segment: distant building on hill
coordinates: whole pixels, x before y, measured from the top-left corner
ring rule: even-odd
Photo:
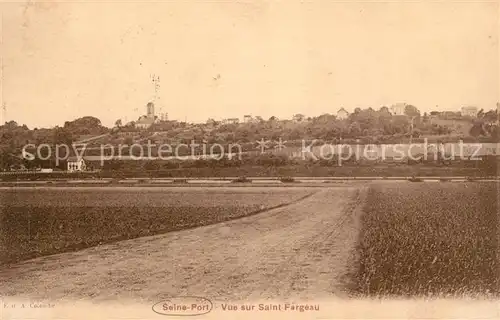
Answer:
[[[457,120],[461,118],[462,116],[461,112],[449,111],[444,111],[440,113],[439,118],[443,119],[452,120]]]
[[[399,103],[392,105],[389,110],[390,110],[391,114],[394,115],[398,116],[401,115],[405,115],[406,103]]]
[[[337,111],[336,118],[340,120],[343,120],[348,118],[349,116],[349,114],[343,107],[341,108]]]
[[[153,102],[149,102],[146,107],[147,107],[147,117],[149,118],[153,118],[154,120],[155,115],[154,104]]]
[[[473,118],[477,117],[478,109],[477,107],[471,106],[461,107],[461,115],[464,116],[473,117]]]
[[[252,116],[250,115],[244,115],[243,120],[244,123],[251,123],[252,121]]]
[[[237,118],[227,118],[222,121],[223,124],[237,124],[239,123],[239,119]]]
[[[146,114],[145,116],[141,116],[135,124],[136,127],[142,129],[146,129],[152,126],[156,121],[155,113],[154,108],[154,104],[153,102],[149,102],[146,106]]]
[[[142,129],[147,129],[152,126],[155,122],[155,120],[147,117],[148,116],[141,116],[135,124],[136,127]]]
[[[161,112],[160,117],[161,121],[168,121],[168,113],[166,112],[162,113]]]

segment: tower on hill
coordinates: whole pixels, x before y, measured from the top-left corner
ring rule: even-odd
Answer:
[[[154,119],[155,115],[154,104],[153,102],[149,102],[147,105],[147,114],[146,112],[147,118],[152,119]]]

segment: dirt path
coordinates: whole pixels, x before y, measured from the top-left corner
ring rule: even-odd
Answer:
[[[249,301],[259,299],[298,299],[303,300],[344,296],[341,277],[349,268],[347,261],[356,241],[358,217],[365,193],[365,187],[325,188],[311,197],[289,206],[252,216],[215,225],[150,237],[140,238],[83,250],[78,252],[60,254],[27,261],[0,270],[0,296],[31,299],[42,298],[59,301],[91,300],[95,303],[127,299],[152,303],[157,302],[163,296],[204,296],[214,301]]]

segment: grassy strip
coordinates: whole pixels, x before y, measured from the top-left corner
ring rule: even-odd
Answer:
[[[493,176],[498,172],[491,172],[481,168],[452,166],[432,166],[399,164],[365,165],[356,165],[336,167],[313,164],[307,165],[265,166],[252,166],[244,165],[237,167],[209,168],[191,168],[164,170],[106,171],[92,173],[88,172],[74,173],[61,172],[47,173],[16,173],[0,175],[0,181],[28,181],[66,179],[99,179],[110,178],[114,179],[137,178],[177,178],[181,179],[192,178],[217,177],[223,178],[228,177],[317,177],[333,176],[337,177],[370,176],[385,176],[389,177],[408,176]]]

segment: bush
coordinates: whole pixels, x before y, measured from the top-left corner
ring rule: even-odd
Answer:
[[[256,165],[271,167],[284,166],[284,165],[288,164],[289,160],[287,156],[281,154],[265,153],[257,156],[254,160]]]
[[[233,180],[232,182],[235,183],[251,183],[251,180],[243,176]]]
[[[110,182],[110,184],[117,184],[123,179],[117,178],[113,178]]]
[[[414,176],[409,179],[408,180],[408,181],[413,182],[422,182],[424,181],[420,178]]]
[[[282,177],[281,179],[280,177],[280,181],[284,183],[291,183],[298,182],[292,177]]]

